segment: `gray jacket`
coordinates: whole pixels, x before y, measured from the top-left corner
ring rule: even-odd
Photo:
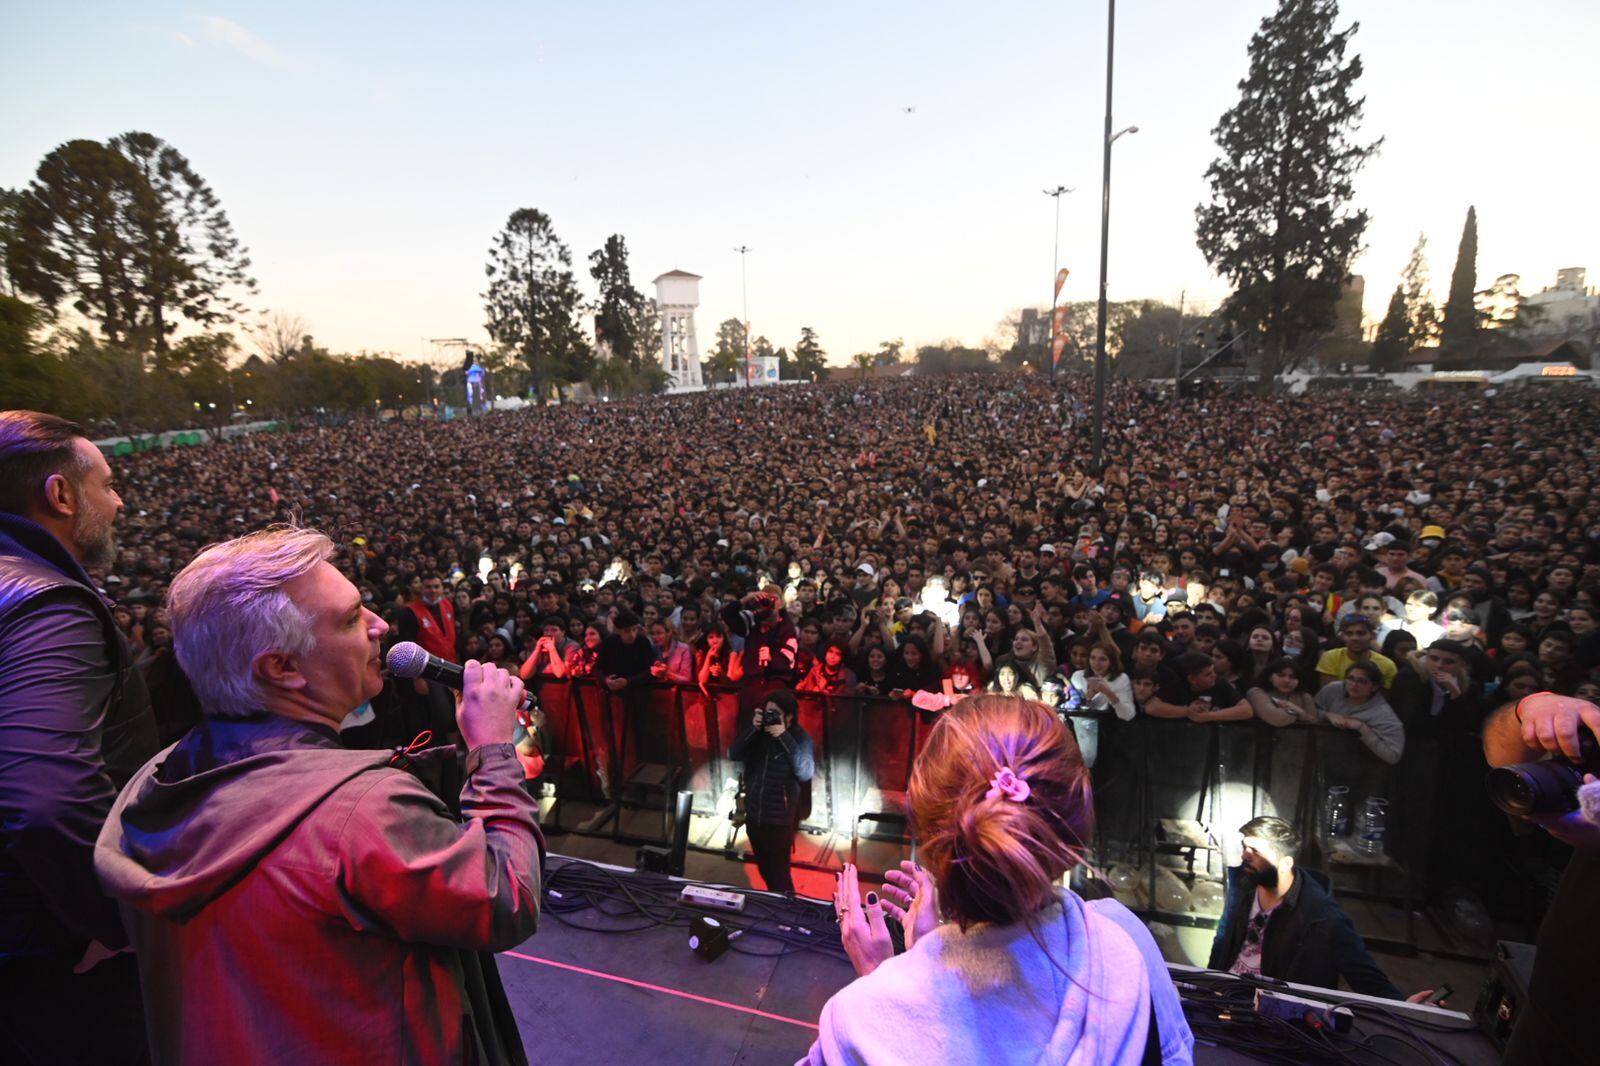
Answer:
[[[1343,681],[1335,681],[1323,687],[1314,699],[1320,722],[1330,714],[1348,716],[1362,723],[1359,735],[1362,743],[1379,759],[1391,765],[1399,762],[1405,746],[1405,731],[1401,721],[1382,694],[1375,694],[1362,704],[1352,705],[1346,695]]]

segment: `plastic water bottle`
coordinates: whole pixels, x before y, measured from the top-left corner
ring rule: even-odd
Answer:
[[[1349,833],[1350,825],[1349,786],[1335,785],[1328,789],[1325,809],[1324,832],[1330,839],[1346,837]]]
[[[1359,829],[1358,848],[1361,854],[1368,856],[1376,856],[1384,854],[1388,800],[1374,797],[1366,800],[1361,817]]]

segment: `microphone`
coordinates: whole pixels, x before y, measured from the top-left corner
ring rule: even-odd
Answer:
[[[399,678],[412,679],[421,678],[439,683],[459,691],[464,688],[464,669],[462,665],[443,659],[430,653],[414,642],[402,641],[392,647],[386,657],[386,665],[391,675]],[[525,692],[522,704],[523,709],[531,709],[536,703],[533,692]]]

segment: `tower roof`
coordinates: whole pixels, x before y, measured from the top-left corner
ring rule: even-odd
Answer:
[[[653,282],[658,282],[665,278],[683,278],[700,280],[702,276],[677,269],[675,269],[660,275]]]

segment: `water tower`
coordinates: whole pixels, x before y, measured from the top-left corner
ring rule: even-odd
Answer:
[[[658,311],[661,317],[661,366],[668,373],[672,390],[699,389],[703,384],[693,315],[698,304],[698,283],[700,276],[680,270],[673,270],[654,278]]]

